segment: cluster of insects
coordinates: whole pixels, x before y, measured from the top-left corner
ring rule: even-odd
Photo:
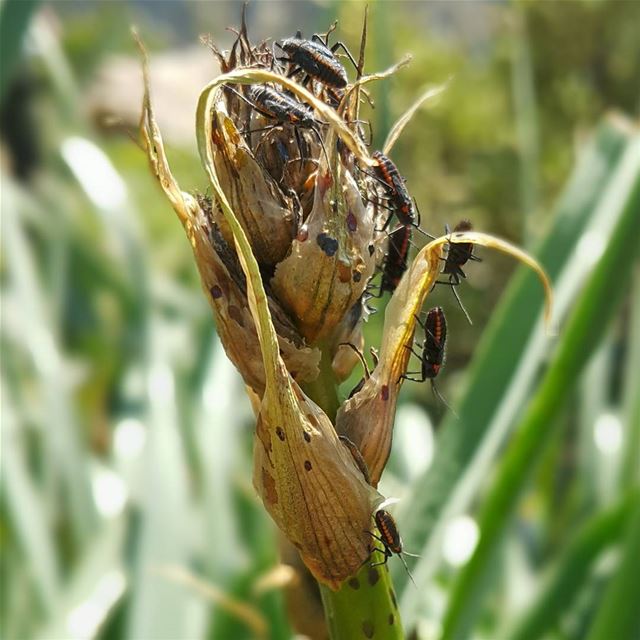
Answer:
[[[382,238],[386,250],[377,272],[366,287],[361,304],[368,308],[367,301],[395,291],[408,267],[414,232],[430,239],[434,237],[422,229],[419,209],[394,161],[382,152],[375,150],[370,154],[375,163],[370,167],[359,166],[357,159],[337,140],[337,149],[327,149],[327,124],[318,118],[312,107],[277,83],[254,85],[227,85],[225,96],[229,113],[234,115],[239,130],[258,161],[291,199],[297,210],[297,225],[302,226],[312,206],[316,175],[323,156],[329,169],[329,157],[337,152],[361,179],[359,184],[362,200],[374,207],[375,235]],[[363,58],[358,62],[342,42],[328,43],[336,23],[324,34],[315,34],[307,40],[300,33],[270,45],[265,42],[253,47],[248,41],[244,19],[229,57],[225,57],[211,44],[224,72],[237,65],[267,69],[284,77],[294,79],[339,114],[365,145],[370,147],[372,135],[370,122],[358,120],[358,112],[341,108],[348,92],[349,80],[342,56],[352,65],[358,78],[362,77]],[[420,382],[430,381],[434,394],[446,405],[434,383],[444,363],[447,326],[444,310],[438,306],[429,310],[424,318],[416,317],[424,336],[419,344],[405,345],[420,361],[419,371],[408,371],[400,378]],[[473,253],[473,244],[450,244],[443,260],[441,277],[435,284],[449,286],[466,317],[471,321],[456,290],[467,276],[463,269],[469,261],[480,260]],[[382,545],[383,564],[394,554],[404,554],[400,536],[392,516],[382,506],[373,514],[378,533],[367,532]],[[351,394],[356,394],[370,375],[365,358],[353,344],[345,343],[356,351],[364,367],[365,376]],[[355,446],[345,442],[367,478],[366,466]],[[453,232],[468,231],[473,227],[467,219],[454,226]],[[369,96],[362,90],[365,100]]]

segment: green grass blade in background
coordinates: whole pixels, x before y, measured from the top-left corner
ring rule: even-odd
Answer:
[[[16,66],[22,55],[22,48],[25,35],[34,11],[39,4],[39,0],[4,0],[0,5],[0,103],[4,98],[7,88],[16,70]]]
[[[20,422],[13,406],[3,379],[2,389],[2,422],[1,426],[2,442],[2,496],[7,508],[14,535],[21,541],[21,555],[28,568],[31,580],[34,584],[39,603],[48,615],[53,614],[57,603],[60,584],[60,575],[59,564],[55,545],[49,524],[46,504],[29,472],[24,442],[25,435],[20,428]],[[3,366],[3,378],[6,372]]]
[[[194,521],[188,483],[188,472],[183,444],[180,440],[180,422],[177,414],[171,333],[160,317],[151,321],[149,353],[153,355],[149,367],[145,372],[148,406],[146,421],[148,425],[148,441],[146,446],[141,487],[141,522],[137,537],[132,596],[129,614],[127,637],[132,639],[143,638],[165,638],[202,637],[205,623],[205,610],[202,599],[167,575],[174,570],[189,567],[194,549],[193,530]]]
[[[624,453],[622,465],[620,470],[619,485],[622,490],[631,485],[638,485],[640,481],[640,351],[640,272],[637,268],[634,274],[634,285],[631,303],[630,324],[630,336],[625,379],[623,403],[623,416],[624,432],[622,449]]]
[[[462,570],[453,588],[444,622],[443,638],[466,638],[477,614],[488,569],[515,506],[518,496],[547,440],[557,412],[561,410],[572,388],[589,358],[596,348],[628,287],[630,276],[640,249],[637,239],[637,230],[640,226],[640,139],[634,142],[625,155],[623,162],[630,185],[625,198],[623,212],[606,249],[588,281],[564,329],[553,360],[497,470],[496,475],[484,500],[479,515],[480,539],[472,558]]]
[[[527,269],[518,269],[482,338],[470,368],[466,392],[456,409],[460,420],[448,418],[438,440],[436,457],[424,476],[416,481],[412,493],[400,506],[399,522],[407,548],[418,553],[431,537],[436,525],[442,522],[442,512],[448,504],[458,482],[483,443],[495,414],[498,409],[519,365],[542,308],[541,286]],[[557,279],[594,212],[605,186],[609,181],[629,139],[628,130],[610,117],[597,130],[593,140],[584,150],[577,167],[559,202],[553,225],[536,255],[553,281]],[[402,570],[394,570],[394,581],[400,592],[405,586],[400,609],[407,624],[414,613],[416,596]],[[428,553],[422,552],[424,562],[433,561],[434,547]],[[537,353],[539,360],[545,354]]]
[[[239,439],[242,433],[242,423],[246,417],[238,406],[242,401],[238,396],[238,377],[235,369],[224,353],[217,336],[214,341],[214,348],[209,351],[207,371],[202,385],[197,388],[198,394],[194,394],[193,405],[198,408],[195,424],[196,449],[202,471],[203,514],[205,533],[205,547],[202,551],[211,577],[216,580],[216,585],[226,587],[230,576],[235,576],[247,559],[242,545],[233,498],[234,471],[241,455]],[[225,388],[225,395],[219,392]],[[221,545],[215,541],[225,541]]]
[[[626,532],[624,547],[619,562],[617,571],[608,587],[601,605],[590,630],[587,640],[636,640],[640,635],[640,608],[638,604],[638,594],[640,594],[640,499],[635,499],[634,511]]]
[[[629,522],[638,501],[637,491],[589,520],[568,544],[558,561],[552,574],[546,582],[542,584],[536,599],[510,632],[500,636],[511,640],[537,640],[555,628],[562,615],[567,613],[580,592],[596,561],[602,552],[621,538]]]
[[[38,634],[39,640],[49,640],[53,638],[95,638],[106,620],[125,592],[127,578],[124,565],[123,547],[126,527],[125,517],[120,516],[107,524],[91,542],[65,584],[65,588],[59,596],[60,602],[53,616],[47,621],[47,627]]]
[[[20,187],[3,175],[2,243],[6,260],[6,289],[11,295],[10,299],[19,311],[14,311],[10,317],[20,317],[20,330],[14,332],[12,339],[19,343],[21,355],[28,358],[46,410],[38,419],[47,423],[41,425],[46,453],[44,462],[46,473],[50,473],[46,490],[54,491],[58,485],[63,486],[69,502],[71,528],[79,543],[86,541],[94,529],[96,514],[91,493],[88,464],[83,454],[83,446],[74,413],[72,395],[66,384],[68,373],[57,328],[53,326],[47,293],[43,286],[34,249],[28,238],[28,232],[19,211],[24,204]]]

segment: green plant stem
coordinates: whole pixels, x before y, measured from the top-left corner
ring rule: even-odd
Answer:
[[[355,576],[343,584],[340,590],[334,592],[322,585],[321,592],[329,633],[332,640],[350,640],[354,638],[376,638],[376,640],[402,640],[404,635],[389,572],[386,566],[372,567],[366,563]],[[379,553],[375,555],[377,563]]]
[[[640,635],[640,607],[638,607],[638,593],[640,593],[640,500],[636,500],[634,512],[626,532],[624,548],[618,566],[618,570],[608,587],[589,634],[586,640],[636,640]]]
[[[376,640],[402,640],[404,636],[395,595],[387,565],[372,567],[369,563],[382,561],[382,554],[374,553],[370,561],[364,564],[355,576],[345,582],[338,591],[333,591],[324,585],[320,585],[327,626],[331,640],[350,640],[354,638],[376,638]],[[304,386],[305,393],[324,410],[334,423],[339,404],[336,381],[331,366],[330,349],[325,345],[320,345],[322,353],[320,365],[320,374],[315,382]]]
[[[530,471],[549,438],[549,433],[555,424],[554,417],[563,405],[578,376],[599,342],[623,295],[627,290],[631,268],[638,254],[637,230],[640,225],[640,174],[633,177],[633,185],[618,224],[602,257],[593,272],[569,319],[554,358],[533,400],[530,404],[518,431],[502,460],[480,513],[479,520],[481,534],[475,552],[455,583],[444,620],[443,638],[466,638],[476,616],[489,563],[494,556],[503,532]]]
[[[589,520],[572,539],[561,558],[549,580],[540,591],[540,595],[508,636],[508,640],[534,640],[544,637],[556,624],[564,612],[568,610],[583,585],[596,560],[604,549],[617,542],[621,537],[638,501],[638,491],[627,496],[608,509]]]
[[[317,346],[321,352],[321,359],[319,365],[320,372],[317,379],[313,382],[302,385],[304,392],[317,404],[321,407],[334,424],[337,412],[340,405],[336,383],[332,368],[332,360],[329,346],[319,342]]]
[[[39,0],[5,0],[0,6],[0,61],[2,61],[0,71],[0,100],[4,99],[6,91],[22,53],[23,40],[34,11],[39,4]]]

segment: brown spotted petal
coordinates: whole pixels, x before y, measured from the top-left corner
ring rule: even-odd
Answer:
[[[223,99],[217,102],[213,116],[212,131],[214,161],[220,184],[246,233],[259,263],[265,265],[274,265],[283,259],[289,250],[295,231],[297,212],[291,199],[284,196],[273,178],[259,165],[231,119],[227,114]]]
[[[426,252],[433,242],[420,252],[404,276],[386,308],[384,330],[379,363],[361,390],[343,404],[337,415],[336,428],[339,434],[347,436],[359,449],[368,466],[373,486],[377,486],[389,456],[391,447],[393,426],[398,395],[402,381],[401,376],[405,370],[411,352],[404,346],[412,344],[415,327],[414,314],[419,313],[421,306],[439,271],[439,247]]]
[[[277,399],[265,394],[256,429],[254,456],[254,484],[267,510],[288,539],[299,551],[304,562],[316,579],[335,589],[346,579],[355,573],[370,555],[368,532],[370,528],[371,513],[382,498],[365,480],[348,450],[340,441],[330,421],[320,408],[304,395],[296,383],[276,389]]]
[[[291,254],[278,265],[272,283],[273,289],[285,308],[289,310],[304,337],[312,343],[329,336],[360,298],[375,267],[375,260],[368,252],[374,232],[374,222],[371,210],[364,206],[359,190],[351,173],[339,163],[335,163],[332,172],[318,171],[313,208],[293,243]]]
[[[537,262],[521,250],[506,242],[483,233],[467,232],[439,238],[425,246],[418,254],[401,281],[386,307],[384,330],[379,363],[361,390],[343,404],[337,415],[336,428],[339,434],[347,436],[359,449],[368,466],[373,486],[377,486],[390,453],[396,402],[409,357],[416,324],[416,319],[440,271],[443,245],[449,242],[470,242],[494,248],[513,256],[536,271],[544,286],[546,298],[546,317],[548,321],[551,305],[551,289],[547,276]]]

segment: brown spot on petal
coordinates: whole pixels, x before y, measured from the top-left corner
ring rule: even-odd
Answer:
[[[309,235],[308,228],[306,225],[302,227],[301,227],[297,235],[297,240],[302,243],[306,241],[307,240]]]
[[[243,328],[245,325],[243,316],[241,310],[237,307],[233,305],[229,305],[228,309],[228,313],[231,318],[239,325]]]
[[[362,630],[365,637],[369,639],[373,638],[375,630],[374,626],[372,622],[368,620],[365,620],[362,624]]]
[[[383,385],[381,388],[381,397],[383,401],[387,401],[389,398],[389,389],[388,385]]]
[[[362,277],[362,273],[361,273],[358,271],[354,271],[352,276],[353,282],[357,283],[361,281]]]
[[[350,281],[352,276],[351,271],[351,264],[340,261],[337,264],[337,272],[338,278],[342,283],[346,283]]]
[[[264,489],[264,498],[269,504],[273,505],[278,503],[278,497],[277,492],[275,486],[275,481],[266,469],[263,468],[262,473],[262,482]]]
[[[215,285],[210,288],[210,293],[213,299],[219,299],[223,294],[222,289],[217,285]]]
[[[285,439],[285,434],[283,430],[279,425],[275,430],[276,434],[281,441],[284,441]]]
[[[334,256],[338,249],[339,244],[337,240],[325,233],[319,233],[316,240],[318,245],[325,254],[329,257]]]
[[[348,585],[353,589],[356,590],[360,588],[360,583],[357,577],[353,577],[348,581]]]
[[[312,464],[309,460],[305,460],[304,465],[304,467],[306,471],[310,471],[312,468]]]
[[[304,431],[303,434],[303,436],[306,442],[310,442],[311,440],[311,436],[309,432],[308,431]]]
[[[368,582],[370,586],[374,586],[378,581],[380,577],[378,570],[374,567],[370,567],[367,576]]]
[[[357,219],[355,215],[350,211],[347,216],[346,223],[347,221],[347,228],[348,228],[350,232],[355,232],[357,229],[358,224],[357,223]]]
[[[320,189],[321,193],[325,193],[328,188],[333,184],[333,180],[332,176],[330,172],[327,172],[323,174],[319,174],[316,182],[316,186]]]
[[[388,623],[391,627],[394,624],[395,620],[394,614],[392,613],[390,613],[388,617]]]

